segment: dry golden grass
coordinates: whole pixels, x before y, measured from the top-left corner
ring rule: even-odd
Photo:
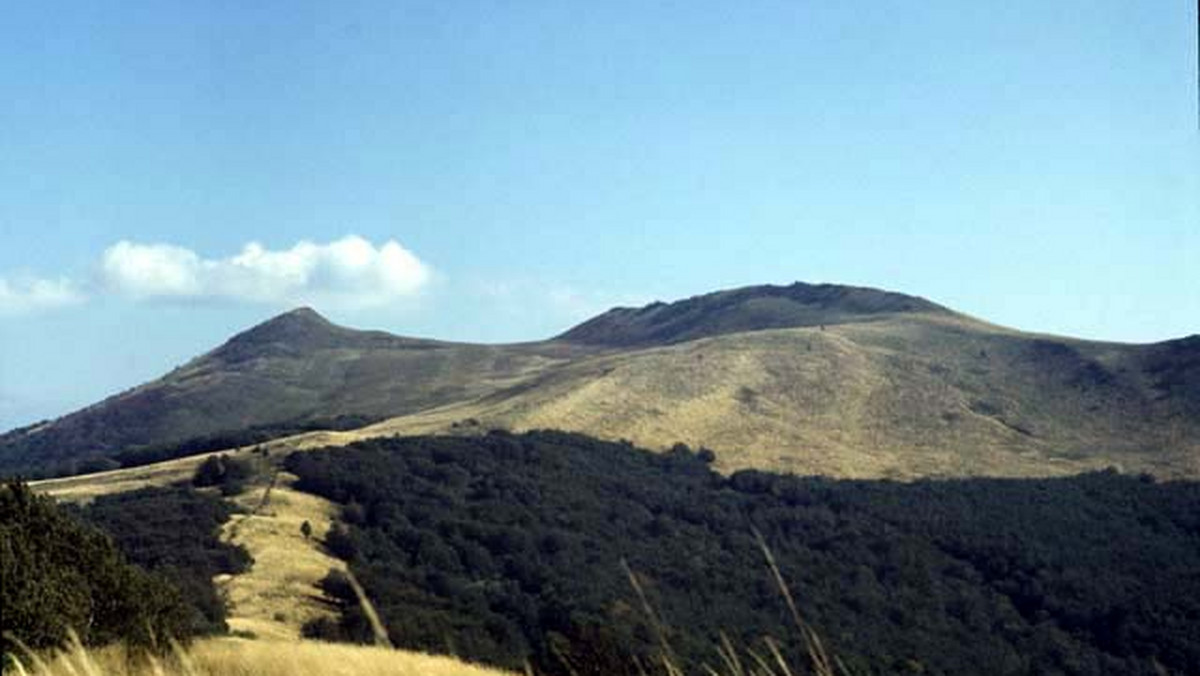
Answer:
[[[248,571],[235,576],[220,576],[215,581],[229,604],[228,624],[232,630],[261,638],[297,640],[305,622],[336,612],[316,585],[331,569],[346,571],[346,563],[328,554],[320,543],[336,516],[336,505],[322,498],[292,489],[295,476],[285,472],[272,473],[281,456],[293,450],[349,442],[350,433],[325,433],[321,431],[278,440],[266,445],[270,454],[265,461],[248,448],[226,451],[259,462],[264,472],[244,493],[230,499],[243,510],[223,526],[223,539],[245,547],[255,561]],[[212,453],[142,467],[34,483],[34,489],[64,501],[86,501],[100,495],[188,480],[205,457]],[[312,527],[312,536],[306,539],[300,528],[306,520]],[[270,498],[263,500],[270,486]]]
[[[27,654],[16,672],[40,676],[386,676],[503,676],[509,672],[468,664],[452,658],[380,648],[308,641],[254,641],[231,638],[200,640],[189,649],[176,651],[174,655],[160,660],[130,660],[124,649],[116,646],[90,651],[74,643],[56,654],[34,658]]]
[[[40,655],[22,646],[23,657],[13,657],[14,670],[23,675],[60,676],[305,676],[309,674],[360,675],[387,674],[441,676],[500,676],[509,672],[468,664],[452,658],[392,649],[386,638],[386,631],[355,581],[350,577],[379,637],[387,647],[371,647],[298,640],[245,640],[241,638],[204,639],[187,650],[172,642],[173,653],[166,659],[142,655],[134,659],[121,645],[89,650],[82,645],[74,632],[69,632],[69,640],[62,650]],[[720,670],[703,664],[704,676],[794,676],[799,673],[811,673],[817,676],[849,676],[850,670],[825,648],[819,633],[803,618],[791,592],[776,563],[774,555],[759,532],[753,532],[806,650],[807,669],[788,662],[775,639],[764,636],[760,646],[735,646],[723,632],[714,648]],[[638,575],[622,560],[623,567],[659,642],[659,652],[646,663],[630,658],[642,675],[686,676],[669,642],[668,632],[649,601]],[[557,653],[570,674],[587,665],[575,663],[568,651]],[[525,674],[532,676],[534,670],[526,663]]]
[[[224,527],[224,539],[246,547],[255,563],[243,574],[218,578],[218,584],[225,594],[229,607],[228,625],[233,630],[273,639],[298,639],[304,623],[322,616],[332,617],[336,612],[323,598],[316,583],[332,569],[347,570],[344,562],[326,553],[320,545],[320,540],[328,530],[335,516],[336,506],[316,496],[293,490],[294,475],[280,472],[265,504],[262,497],[268,491],[268,484],[255,486],[233,500],[247,512],[235,515]],[[307,539],[300,530],[305,520],[311,524],[313,536]]]
[[[513,676],[513,672],[468,663],[449,657],[377,647],[307,641],[257,641],[234,638],[200,640],[187,649],[176,647],[172,655],[161,658],[146,657],[132,658],[121,645],[89,650],[73,641],[61,650],[42,655],[27,653],[15,657],[13,672],[25,676]],[[808,644],[809,667],[805,669],[788,663],[775,640],[766,638],[760,648],[736,648],[724,634],[714,650],[720,669],[707,668],[697,673],[706,676],[792,676],[811,673],[817,676],[848,676],[849,672],[836,658],[828,656],[818,636],[802,624]],[[642,667],[644,673],[683,676],[688,673],[668,654]]]
[[[196,468],[209,454],[204,454],[138,467],[32,482],[32,486],[36,491],[50,495],[62,501],[86,502],[100,495],[124,492],[151,486],[161,486],[189,478],[194,474]]]
[[[225,454],[246,458],[254,457],[252,451],[257,448],[264,448],[271,457],[276,459],[293,451],[348,444],[363,437],[360,432],[317,431],[284,437],[256,445],[227,449],[136,467],[32,482],[31,486],[37,491],[63,501],[86,502],[98,496],[129,491],[152,486],[162,486],[191,479],[200,464],[210,456]]]

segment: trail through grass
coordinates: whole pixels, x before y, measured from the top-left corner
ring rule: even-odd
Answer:
[[[334,617],[337,612],[317,587],[317,583],[332,569],[346,571],[345,563],[327,553],[321,545],[321,540],[333,521],[337,506],[321,498],[294,490],[291,486],[296,479],[294,475],[282,472],[276,475],[274,484],[257,485],[232,500],[247,512],[236,515],[225,525],[223,537],[246,548],[254,559],[254,564],[245,573],[216,580],[227,596],[229,607],[228,623],[232,631],[272,639],[299,639],[303,624],[319,617]],[[306,538],[301,529],[305,521],[311,524],[313,536]]]

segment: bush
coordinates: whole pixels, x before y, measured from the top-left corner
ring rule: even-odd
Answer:
[[[229,496],[241,493],[255,473],[253,461],[249,459],[242,459],[223,454],[210,456],[198,466],[192,480],[193,487],[208,487],[215,486],[219,487],[222,495]]]

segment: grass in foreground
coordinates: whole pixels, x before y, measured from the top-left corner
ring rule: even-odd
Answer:
[[[12,656],[12,673],[28,676],[420,676],[517,676],[512,673],[462,662],[453,658],[378,647],[308,641],[260,641],[231,638],[210,639],[198,642],[189,649],[176,648],[172,655],[159,659],[148,657],[133,659],[123,646],[87,649],[73,636],[67,647],[49,654],[26,653],[21,657]],[[705,666],[696,676],[797,676],[809,673],[824,676],[846,673],[830,667],[822,650],[817,645],[811,670],[789,665],[774,642],[768,639],[761,650],[738,651],[725,636],[717,647],[720,668]],[[665,654],[660,664],[639,665],[643,673],[683,676],[687,673]],[[571,673],[588,670],[586,665],[571,665],[570,656],[562,655]]]
[[[506,672],[464,663],[452,658],[373,647],[306,641],[259,641],[225,638],[200,641],[187,650],[177,648],[172,655],[160,660],[148,658],[133,661],[123,647],[115,646],[88,650],[73,637],[69,644],[56,653],[44,657],[27,653],[14,662],[12,673],[33,676],[317,676],[497,676],[506,676]]]

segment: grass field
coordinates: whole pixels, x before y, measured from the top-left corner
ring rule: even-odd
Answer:
[[[150,486],[161,486],[190,479],[200,464],[210,456],[228,454],[240,457],[250,457],[254,448],[263,448],[273,458],[298,450],[346,444],[361,438],[363,433],[355,431],[347,432],[321,431],[304,433],[275,440],[254,446],[221,450],[137,467],[31,482],[35,490],[62,500],[76,502],[86,502],[97,496],[134,490]]]

